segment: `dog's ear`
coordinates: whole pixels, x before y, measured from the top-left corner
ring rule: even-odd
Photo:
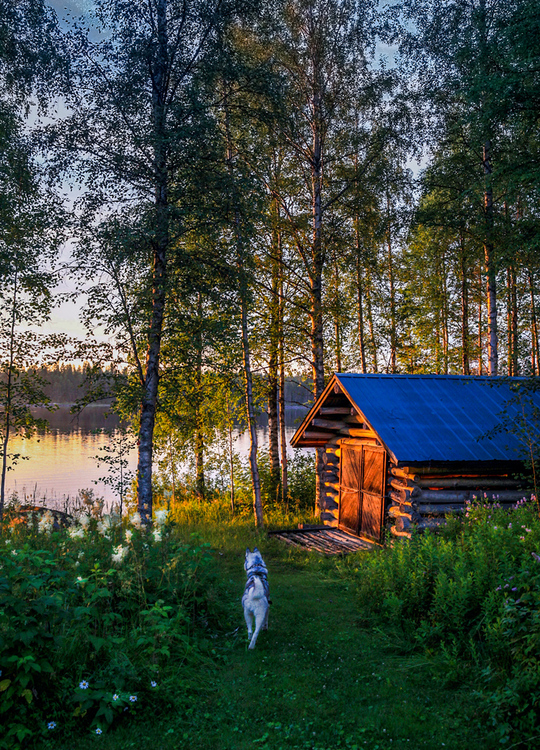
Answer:
[[[259,551],[257,547],[255,547],[253,552],[255,553],[259,553]]]
[[[246,549],[246,557],[249,554],[251,554],[250,551],[249,547],[247,548]]]

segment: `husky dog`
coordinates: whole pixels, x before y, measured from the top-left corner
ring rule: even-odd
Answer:
[[[253,551],[246,549],[244,566],[247,576],[247,580],[242,600],[244,615],[250,640],[249,649],[254,649],[261,628],[268,629],[269,599],[269,587],[267,577],[267,568],[261,555],[256,546]],[[255,623],[255,629],[253,632],[253,619]]]

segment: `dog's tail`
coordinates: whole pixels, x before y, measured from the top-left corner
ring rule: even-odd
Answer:
[[[264,605],[259,605],[254,612],[255,618],[255,628],[248,647],[250,650],[254,649],[258,636],[261,630],[265,625],[267,621],[268,611],[268,602],[264,608]],[[266,599],[266,591],[263,583],[259,578],[255,578],[254,584],[254,590],[252,594],[252,599],[257,600]]]

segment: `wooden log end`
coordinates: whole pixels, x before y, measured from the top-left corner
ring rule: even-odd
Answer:
[[[412,537],[412,533],[408,531],[401,531],[397,530],[393,525],[390,529],[391,534],[397,537],[411,539]]]

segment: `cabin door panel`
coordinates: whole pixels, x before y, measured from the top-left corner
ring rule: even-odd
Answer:
[[[360,526],[361,516],[361,494],[360,490],[362,479],[362,452],[361,448],[342,446],[341,451],[339,518],[339,525],[344,528],[357,534]]]
[[[378,541],[381,537],[383,520],[386,464],[386,451],[382,448],[371,446],[363,446],[363,466],[360,504],[361,512],[360,534]]]
[[[339,510],[339,526],[356,533],[357,535],[360,523],[360,493],[342,489]]]

